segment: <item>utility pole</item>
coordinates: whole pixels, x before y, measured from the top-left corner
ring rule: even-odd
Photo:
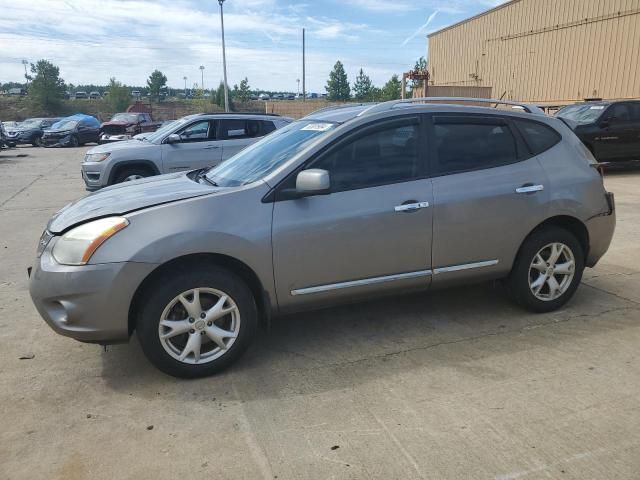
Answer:
[[[202,64],[199,68],[201,71],[201,89],[204,95],[204,70],[205,68]]]
[[[299,78],[296,80],[297,84],[297,93],[299,96],[300,92],[300,80]]]
[[[187,91],[187,76],[185,76],[183,77],[184,83],[184,91],[185,97],[186,99]]]
[[[302,90],[303,96],[302,100],[305,101],[306,99],[306,87],[305,56],[306,52],[305,51],[305,30],[303,27],[302,34]]]
[[[25,59],[24,59],[20,62],[24,65],[25,73],[25,77],[27,85],[29,84],[29,79],[27,71],[27,66],[29,62]]]
[[[225,46],[224,28],[223,11],[223,4],[225,0],[218,0],[220,7],[221,23],[222,43],[223,61],[224,83],[224,94],[225,108],[225,112],[229,112],[228,88],[227,81],[226,57]]]

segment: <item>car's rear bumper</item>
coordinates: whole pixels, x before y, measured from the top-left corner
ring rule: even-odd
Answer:
[[[585,263],[587,267],[594,267],[608,249],[612,240],[614,234],[616,222],[615,200],[612,193],[607,193],[607,199],[609,207],[609,212],[593,217],[586,222],[589,238],[589,251]]]
[[[46,250],[33,267],[30,277],[30,293],[37,310],[50,327],[59,334],[84,342],[107,344],[127,341],[129,336],[128,320],[129,308],[135,292],[144,279],[157,266],[153,264],[128,262],[78,266],[59,265]]]

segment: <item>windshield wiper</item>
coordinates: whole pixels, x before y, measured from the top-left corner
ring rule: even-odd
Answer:
[[[219,185],[218,184],[208,178],[206,175],[209,170],[208,168],[204,168],[196,175],[195,179],[200,183],[201,178],[203,180],[212,186],[216,187]]]

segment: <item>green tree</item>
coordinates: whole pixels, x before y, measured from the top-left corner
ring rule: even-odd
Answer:
[[[153,97],[154,95],[159,102],[161,89],[166,85],[167,81],[167,77],[160,71],[156,69],[152,73],[149,77],[147,81],[147,85],[149,89],[149,92]]]
[[[65,96],[65,86],[64,81],[59,75],[59,68],[53,64],[46,60],[40,60],[35,64],[31,64],[31,71],[33,75],[33,79],[28,90],[29,96],[32,102],[38,107],[48,112],[54,112],[60,107],[60,100]]]
[[[420,72],[423,73],[427,71],[427,63],[425,57],[421,56],[416,62],[413,70],[416,72]],[[410,86],[411,92],[417,89],[422,89],[423,85],[423,80],[412,80]]]
[[[382,87],[381,96],[381,100],[385,101],[399,99],[401,98],[401,82],[398,77],[395,73],[388,82]]]
[[[221,108],[224,109],[225,104],[224,99],[224,83],[221,81],[217,89],[213,90],[211,96],[211,103],[217,105]],[[232,92],[229,92],[229,107],[230,111],[234,111],[234,106]]]
[[[346,73],[343,64],[339,61],[337,61],[333,69],[330,73],[326,87],[325,87],[328,94],[328,100],[340,100],[345,101],[350,99],[350,87]]]
[[[108,96],[108,103],[115,112],[124,112],[129,105],[131,99],[128,87],[127,87],[113,77],[112,77],[107,88]]]
[[[354,99],[361,101],[372,100],[371,95],[373,86],[371,80],[369,76],[364,74],[362,67],[354,83],[353,87]]]
[[[250,99],[251,94],[251,90],[248,81],[249,80],[245,77],[240,83],[238,91],[237,97],[240,102],[248,102]]]

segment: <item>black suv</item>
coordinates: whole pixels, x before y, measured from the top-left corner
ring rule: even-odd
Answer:
[[[557,112],[556,116],[563,120],[576,134],[599,161],[617,161],[640,160],[640,101],[600,101],[576,104],[568,106]]]
[[[49,128],[55,123],[61,119],[57,118],[32,118],[24,121],[11,128],[6,129],[8,140],[9,143],[13,145],[26,144],[31,144],[34,146],[41,146],[41,138],[45,129]]]

